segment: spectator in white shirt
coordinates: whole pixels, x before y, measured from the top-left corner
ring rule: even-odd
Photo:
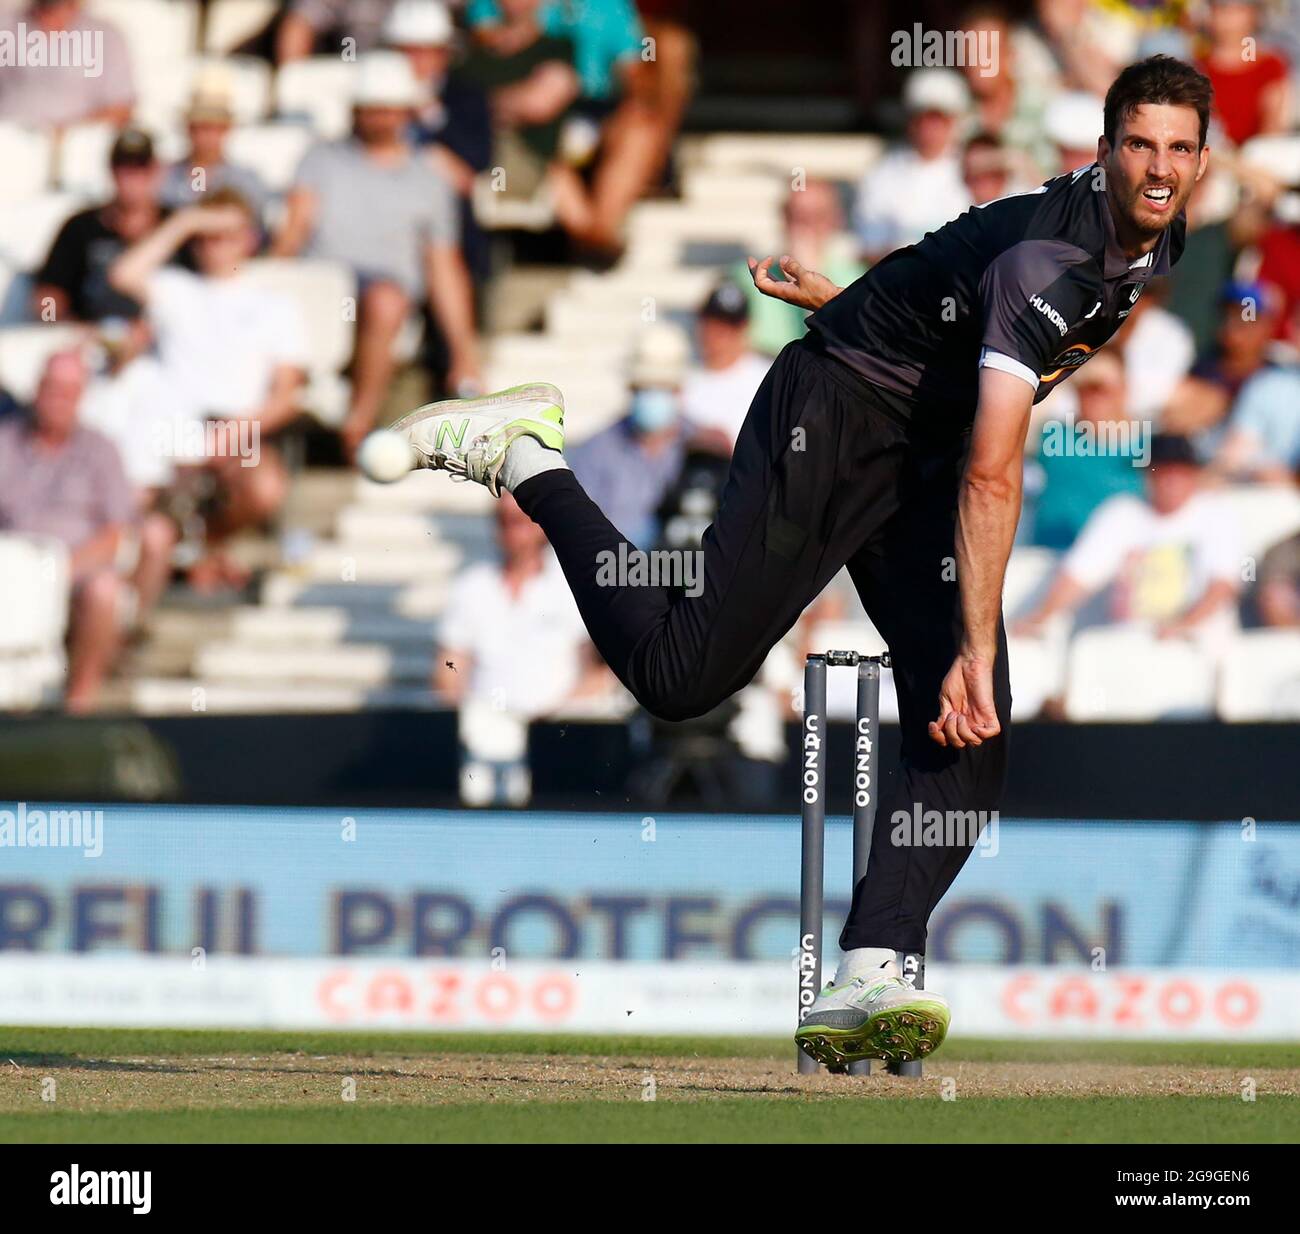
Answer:
[[[242,583],[246,577],[220,547],[236,531],[262,523],[280,507],[287,492],[287,476],[277,451],[264,440],[294,420],[308,359],[307,333],[294,303],[252,281],[245,268],[258,243],[258,219],[249,203],[229,187],[211,194],[199,205],[179,211],[115,261],[108,272],[111,285],[144,304],[157,341],[158,362],[171,407],[171,423],[158,431],[157,444],[179,462],[201,467],[215,481],[219,497],[206,526],[211,552],[191,573],[191,583],[200,588]],[[166,266],[181,246],[191,241],[198,273]]]
[[[1163,306],[1169,290],[1167,282],[1162,280],[1147,288],[1134,305],[1114,340],[1122,350],[1127,379],[1127,412],[1132,417],[1158,423],[1176,388],[1191,370],[1196,358],[1194,337],[1188,325]]]
[[[527,722],[557,710],[568,701],[609,691],[614,680],[597,657],[568,586],[540,528],[520,510],[513,498],[504,493],[495,513],[502,561],[475,565],[456,576],[440,625],[432,686],[440,696],[460,708],[460,741],[468,760],[462,769],[462,796],[469,805],[497,801],[521,804],[528,796],[524,763]]]
[[[865,258],[873,263],[898,248],[910,245],[965,211],[972,202],[962,178],[959,127],[969,108],[969,93],[961,76],[952,69],[925,68],[912,71],[905,84],[903,99],[908,115],[905,143],[885,155],[868,172],[859,186],[854,223]]]
[[[1107,608],[1110,620],[1151,622],[1162,637],[1182,636],[1212,641],[1235,626],[1235,608],[1242,575],[1241,549],[1234,521],[1221,496],[1202,488],[1202,468],[1191,441],[1174,435],[1157,435],[1151,440],[1147,500],[1128,494],[1115,495],[1097,508],[1066,555],[1041,605],[1015,627],[1016,634],[1040,635],[1052,617],[1076,613],[1088,598],[1110,585]]]
[[[695,333],[700,362],[689,369],[682,390],[682,413],[691,427],[700,431],[697,436],[709,438],[720,451],[730,455],[753,398],[770,366],[770,360],[750,349],[748,300],[741,288],[728,280],[714,289],[698,312]]]

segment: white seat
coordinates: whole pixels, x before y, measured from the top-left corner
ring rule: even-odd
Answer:
[[[1017,720],[1032,719],[1040,713],[1047,702],[1060,696],[1064,688],[1066,660],[1064,639],[1059,637],[1037,638],[1021,638],[1010,636],[1008,642],[1008,649],[1012,698],[1012,717]]]
[[[43,263],[59,230],[69,217],[87,205],[87,199],[80,194],[64,192],[46,192],[26,201],[0,206],[0,253],[6,261],[20,271],[33,271]]]
[[[196,0],[90,0],[87,11],[112,23],[123,36],[129,48],[138,89],[151,66],[176,61],[194,54],[198,46],[198,25],[199,9]]]
[[[306,125],[273,123],[243,126],[232,130],[227,142],[226,155],[231,164],[244,166],[256,172],[267,187],[277,194],[288,190],[303,156],[315,137]]]
[[[0,383],[20,402],[29,402],[33,396],[46,362],[50,355],[76,344],[88,336],[87,327],[71,325],[33,324],[0,330]]]
[[[0,654],[43,652],[60,647],[66,629],[69,580],[67,551],[61,543],[50,539],[0,533],[0,578],[4,578],[6,602],[0,606]]]
[[[44,702],[53,702],[61,691],[65,669],[63,639],[67,624],[70,578],[67,553],[63,545],[50,539],[0,534],[0,576],[5,582],[5,603],[0,606],[0,710],[29,708]]]
[[[1223,496],[1237,525],[1244,555],[1254,558],[1258,564],[1268,549],[1300,530],[1300,491],[1289,485],[1257,485],[1235,486],[1224,490]]]
[[[1217,701],[1220,718],[1235,722],[1252,722],[1300,719],[1300,630],[1250,630],[1241,634],[1225,654],[1221,666]]]
[[[350,270],[338,263],[320,260],[261,258],[248,264],[248,276],[266,287],[277,289],[296,303],[305,323],[311,354],[306,407],[328,424],[337,424],[340,412],[338,372],[350,360],[355,332],[355,311],[350,311],[356,295],[355,281]]]
[[[284,120],[306,120],[318,135],[326,139],[337,139],[345,136],[350,130],[355,65],[333,56],[317,56],[289,63],[279,68],[275,83],[276,116]]]
[[[1127,625],[1099,627],[1075,635],[1068,652],[1065,710],[1069,719],[1077,721],[1138,721],[1203,718],[1213,714],[1216,674],[1213,660],[1192,643],[1182,639],[1160,639],[1145,628]]]
[[[0,177],[0,206],[26,201],[44,192],[49,185],[52,167],[52,146],[50,138],[44,133],[6,123],[0,125],[0,164],[4,169],[4,175]]]
[[[1003,608],[1009,622],[1027,614],[1036,606],[1046,592],[1057,569],[1059,555],[1051,549],[1039,547],[1016,547],[1009,558],[1003,589]]]
[[[209,0],[204,29],[203,46],[207,52],[220,55],[228,53],[266,28],[280,6],[276,0]]]

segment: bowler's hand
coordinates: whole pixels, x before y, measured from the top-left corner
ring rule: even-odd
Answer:
[[[959,655],[944,679],[939,698],[938,719],[928,725],[929,736],[939,745],[961,749],[968,745],[977,746],[999,734],[1001,729],[995,706],[992,662],[981,658]]]
[[[783,256],[778,259],[772,256],[758,260],[750,256],[748,264],[755,286],[764,294],[814,312],[839,294],[842,289],[820,273],[806,269],[791,256]],[[787,281],[780,281],[772,277],[771,268],[773,262],[777,262]]]

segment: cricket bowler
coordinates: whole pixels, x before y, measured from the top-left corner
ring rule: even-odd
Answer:
[[[1211,85],[1194,67],[1166,55],[1125,67],[1108,90],[1095,162],[1028,191],[973,208],[842,288],[787,257],[749,261],[760,291],[811,311],[806,336],[781,351],[756,395],[737,442],[718,517],[703,538],[703,590],[692,596],[662,588],[598,585],[597,563],[626,544],[565,464],[562,396],[546,383],[420,408],[392,426],[407,441],[412,463],[510,492],[549,537],[598,652],[644,709],[669,721],[702,715],[751,681],[769,652],[834,576],[846,566],[868,614],[890,649],[899,705],[903,758],[886,811],[994,811],[1004,786],[1011,698],[1000,596],[1022,502],[1022,462],[1031,409],[1112,337],[1152,279],[1167,273],[1184,250],[1187,200],[1207,170]],[[839,941],[844,958],[795,1033],[801,1048],[823,1063],[923,1057],[942,1044],[951,1015],[940,994],[915,988],[902,958],[925,951],[928,919],[974,847],[895,845],[888,827],[876,827],[867,874],[857,885]]]

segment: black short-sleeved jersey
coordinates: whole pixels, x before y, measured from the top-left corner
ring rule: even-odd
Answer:
[[[1186,224],[1182,214],[1162,233],[1153,251],[1131,263],[1118,246],[1099,167],[1093,165],[1050,180],[1038,189],[972,208],[912,246],[892,254],[809,318],[808,325],[827,352],[875,385],[902,397],[898,401],[916,420],[926,419],[934,429],[962,429],[972,422],[977,402],[979,366],[986,365],[1011,371],[1035,387],[1037,403],[1113,335],[1151,278],[1166,273],[1183,252]]]

